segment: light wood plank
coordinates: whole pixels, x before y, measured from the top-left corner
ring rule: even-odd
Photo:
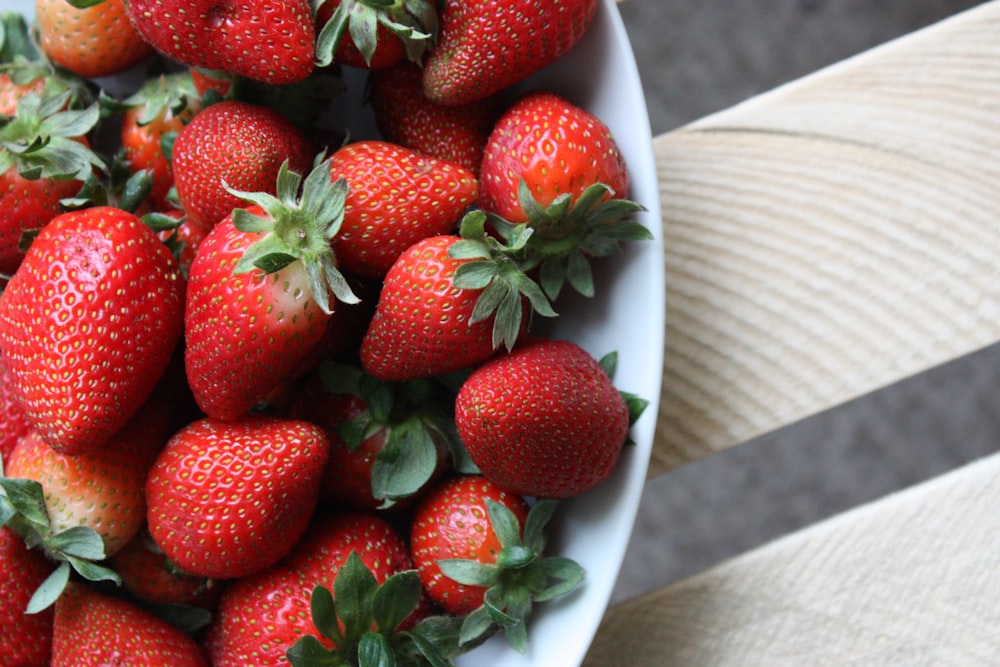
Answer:
[[[1000,455],[995,455],[934,480],[811,527],[689,579],[610,609],[598,633],[583,667],[721,667],[781,666],[984,667],[996,665],[1000,655],[1000,511]]]
[[[655,139],[664,223],[667,301],[666,360],[651,476],[719,451],[1000,340],[1000,2],[992,2]]]

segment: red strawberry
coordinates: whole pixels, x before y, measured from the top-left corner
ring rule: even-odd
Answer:
[[[214,667],[264,667],[287,664],[285,653],[301,636],[319,634],[310,617],[310,599],[316,586],[335,589],[335,579],[354,551],[379,584],[400,572],[412,569],[412,562],[405,541],[386,520],[370,514],[319,515],[301,541],[287,557],[274,567],[236,581],[223,591],[217,611],[205,641]],[[418,603],[417,611],[396,621],[404,621],[404,626],[412,625],[427,608]],[[355,628],[355,639],[367,628]]]
[[[523,495],[551,498],[575,496],[597,486],[613,471],[627,437],[630,420],[629,407],[605,370],[586,350],[569,341],[534,339],[523,342],[509,354],[499,355],[477,368],[462,386],[456,400],[455,415],[458,432],[470,455],[484,475],[503,488]]]
[[[522,178],[539,206],[547,207],[559,196],[567,192],[574,201],[590,186],[601,182],[610,187],[614,196],[621,198],[628,194],[629,178],[623,157],[609,129],[596,116],[553,93],[538,91],[526,95],[513,104],[497,122],[486,147],[480,180],[482,207],[514,223],[526,222],[528,217],[519,200],[519,188]]]
[[[186,605],[212,608],[217,600],[219,588],[212,579],[192,575],[182,572],[170,562],[145,530],[131,540],[108,561],[111,567],[122,578],[122,586],[138,600],[154,604]]]
[[[306,528],[319,497],[319,485],[330,447],[321,429],[305,422],[253,415],[232,423],[205,419],[190,424],[172,437],[153,465],[147,480],[148,531],[169,560],[189,574],[215,578],[232,578],[246,576],[276,562],[290,550]]]
[[[206,414],[217,419],[234,419],[248,411],[297,371],[324,335],[333,309],[330,293],[340,302],[351,303],[358,301],[344,277],[334,265],[330,241],[342,221],[346,185],[343,180],[331,183],[329,163],[321,163],[310,173],[299,196],[301,177],[281,166],[275,196],[258,193],[234,193],[252,202],[247,209],[236,209],[204,238],[189,272],[185,318],[187,378],[197,403]]]
[[[0,653],[3,657],[3,664],[13,667],[48,667],[51,654],[54,611],[50,608],[34,614],[27,614],[28,603],[35,591],[56,567],[40,550],[29,550],[23,539],[7,526],[0,526]]]
[[[568,51],[584,34],[596,12],[597,0],[564,0],[542,3],[531,0],[511,0],[501,3],[484,0],[446,0],[440,16],[439,41],[426,62],[424,84],[427,97],[440,103],[459,104],[481,99],[507,88],[547,65]]]
[[[146,404],[107,444],[96,450],[71,456],[58,453],[41,440],[36,432],[31,432],[19,441],[4,469],[8,478],[31,479],[41,484],[51,534],[57,534],[76,526],[87,526],[94,529],[103,539],[105,556],[115,555],[142,527],[146,518],[145,484],[148,471],[168,437],[169,413],[166,404],[155,401]],[[48,542],[48,535],[42,535],[42,542]]]
[[[410,535],[414,563],[431,599],[447,610],[464,617],[460,636],[473,645],[497,626],[502,627],[509,645],[523,654],[527,649],[527,622],[534,604],[570,592],[583,578],[583,570],[575,561],[560,557],[545,557],[545,528],[555,509],[555,500],[540,501],[530,509],[519,496],[505,492],[479,475],[448,479],[422,498],[415,512]]]
[[[406,62],[371,74],[369,90],[370,100],[378,128],[386,139],[425,154],[461,166],[478,175],[486,143],[494,125],[502,110],[502,99],[496,95],[467,104],[455,105],[443,105],[430,101],[423,92],[423,69],[412,63]]]
[[[431,600],[450,613],[465,616],[482,605],[486,587],[461,584],[445,576],[437,562],[443,559],[465,558],[492,565],[503,548],[490,522],[486,502],[487,498],[503,505],[516,516],[518,527],[524,524],[530,507],[520,496],[503,490],[482,476],[469,475],[449,478],[435,487],[420,500],[415,510],[410,530],[411,551],[423,585]]]
[[[463,239],[457,236],[444,235],[425,239],[414,244],[400,255],[386,276],[376,312],[362,342],[361,361],[364,371],[378,379],[398,381],[428,377],[471,367],[490,357],[503,339],[511,345],[524,329],[525,323],[520,296],[516,289],[508,292],[509,298],[499,314],[477,317],[476,306],[485,286],[473,289],[456,286],[453,280],[460,265],[473,263],[472,258],[454,259],[448,251]],[[500,340],[494,337],[494,329],[502,329]],[[497,318],[504,320],[495,326]]]
[[[201,243],[210,232],[186,216],[179,209],[168,209],[160,215],[173,220],[173,227],[161,230],[157,234],[158,238],[168,246],[177,258],[182,275],[186,278],[190,274],[190,269]]]
[[[129,0],[127,4],[128,13],[140,34],[163,54],[179,62],[209,69],[222,70],[271,84],[286,84],[304,79],[314,69],[315,47],[315,32],[312,8],[308,0],[261,0],[251,3],[228,0]]]
[[[498,216],[507,223],[526,223],[533,232],[525,246],[525,266],[538,265],[542,286],[549,299],[556,299],[566,280],[578,292],[591,297],[595,291],[588,259],[617,253],[621,242],[652,239],[649,230],[630,218],[643,207],[623,198],[628,194],[629,178],[623,157],[608,127],[591,113],[550,92],[538,91],[526,95],[512,105],[497,122],[485,149],[480,175],[480,205],[492,217]]]
[[[10,454],[19,439],[31,430],[31,425],[26,416],[12,389],[4,356],[0,352],[0,461],[9,462]]]
[[[98,5],[78,9],[65,0],[36,0],[35,6],[40,46],[52,62],[83,77],[103,77],[121,72],[138,63],[154,53],[153,47],[145,41],[132,25],[126,12],[126,0],[104,0]]]
[[[201,649],[193,640],[178,629],[127,600],[101,593],[83,583],[71,582],[56,605],[53,635],[52,667],[105,667],[109,665],[126,664],[147,667],[210,667]]]
[[[0,72],[0,115],[15,115],[18,100],[30,93],[41,95],[46,84],[45,76],[39,76],[23,83],[18,83],[7,72]]]
[[[75,455],[106,443],[148,398],[169,362],[183,326],[183,281],[175,259],[150,229],[132,214],[111,207],[95,207],[57,216],[36,237],[21,266],[0,297],[0,340],[14,389],[28,417],[48,445],[64,453]]]
[[[145,201],[155,212],[167,208],[167,195],[174,182],[173,173],[168,155],[164,151],[164,142],[172,142],[190,120],[201,108],[201,102],[188,72],[180,72],[149,80],[137,92],[125,99],[122,103],[126,108],[122,117],[121,130],[121,142],[126,163],[133,173],[145,169],[151,170],[152,187]]]
[[[83,183],[95,170],[104,168],[103,162],[88,146],[86,136],[96,125],[99,115],[98,107],[94,105],[83,111],[67,109],[73,93],[66,90],[60,93],[27,94],[19,99],[13,120],[0,127],[0,273],[10,275],[16,270],[24,256],[24,250],[19,246],[23,232],[38,230],[61,212],[60,200],[77,194]]]
[[[177,195],[186,214],[203,227],[210,228],[243,203],[239,197],[228,191],[226,187],[244,191],[273,193],[279,168],[286,159],[291,169],[298,173],[305,173],[311,168],[315,152],[311,141],[287,118],[265,106],[236,101],[223,101],[205,108],[180,132],[173,146],[172,165]]]
[[[362,276],[382,278],[400,253],[420,239],[454,232],[464,212],[475,202],[477,195],[476,177],[468,170],[387,142],[369,140],[347,144],[332,154],[330,163],[332,178],[345,178],[349,187],[344,212],[344,220],[332,243],[338,261],[345,270]]]
[[[317,57],[320,65],[325,66],[333,62],[350,66],[374,70],[391,66],[405,59],[418,64],[433,44],[437,28],[437,9],[435,0],[407,0],[391,3],[369,0],[330,0],[319,4],[316,13],[316,23],[320,30],[317,42]]]

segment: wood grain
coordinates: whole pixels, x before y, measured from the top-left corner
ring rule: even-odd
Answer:
[[[651,476],[704,457],[1000,340],[1000,4],[994,1],[655,139],[664,226],[667,300],[666,360]]]
[[[984,667],[996,665],[1000,651],[1000,552],[996,538],[1000,530],[1000,454],[811,527],[699,575],[611,609],[602,624],[583,667],[741,667],[862,666],[899,667],[939,666]]]

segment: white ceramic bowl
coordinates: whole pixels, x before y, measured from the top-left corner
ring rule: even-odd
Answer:
[[[597,489],[562,504],[551,528],[550,553],[569,557],[580,563],[587,573],[582,587],[564,598],[538,605],[529,623],[529,653],[520,656],[498,637],[458,660],[458,667],[574,667],[581,664],[607,606],[628,544],[645,478],[653,438],[662,367],[664,320],[664,271],[657,177],[643,92],[631,47],[614,0],[602,0],[593,24],[579,44],[562,59],[528,79],[520,88],[548,88],[596,114],[610,127],[626,159],[632,180],[631,198],[648,208],[639,219],[655,234],[653,241],[630,244],[623,253],[594,265],[597,294],[593,299],[573,298],[558,305],[560,315],[550,325],[549,334],[576,341],[598,358],[617,349],[619,361],[615,385],[650,400],[650,407],[632,429],[635,446],[628,447],[613,475]],[[373,126],[358,106],[358,115],[349,119],[353,137],[368,135]],[[6,0],[3,8],[33,15],[33,0]],[[356,96],[360,86],[350,85]]]

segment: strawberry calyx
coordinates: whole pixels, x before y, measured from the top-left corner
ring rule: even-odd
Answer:
[[[330,242],[341,226],[348,187],[345,179],[331,180],[329,160],[318,163],[305,179],[290,169],[286,160],[279,169],[275,194],[239,191],[226,186],[228,192],[262,208],[263,217],[243,208],[234,209],[231,216],[237,230],[263,235],[248,247],[234,270],[238,275],[256,269],[269,273],[276,272],[299,260],[307,272],[310,291],[317,304],[328,314],[333,310],[330,294],[343,303],[359,303],[358,298],[337,266]]]
[[[317,667],[327,665],[344,665],[363,667],[394,664],[446,666],[458,651],[454,638],[455,620],[445,617],[431,617],[423,619],[412,629],[399,631],[399,627],[418,607],[421,596],[421,582],[415,569],[398,572],[379,585],[374,575],[364,564],[356,551],[352,551],[334,579],[333,592],[321,585],[314,587],[310,605],[314,626],[332,647],[328,647],[314,635],[305,635],[286,651],[286,658],[295,667]]]
[[[492,344],[495,349],[503,344],[507,350],[512,349],[519,336],[524,315],[522,301],[526,299],[535,313],[547,317],[556,316],[548,299],[539,286],[525,271],[524,254],[533,230],[525,225],[512,227],[503,241],[486,232],[487,214],[479,209],[465,214],[460,225],[460,239],[448,248],[449,256],[455,259],[468,260],[459,265],[452,278],[453,285],[462,289],[482,290],[473,310],[470,324],[495,316],[492,332]]]
[[[335,9],[320,31],[316,46],[317,66],[326,67],[333,63],[335,53],[345,34],[349,34],[366,63],[370,64],[378,45],[377,34],[379,25],[384,26],[403,43],[407,60],[421,64],[425,55],[432,47],[436,39],[438,30],[438,16],[435,4],[424,0],[343,0]]]
[[[525,271],[538,266],[541,286],[550,299],[556,300],[566,282],[583,296],[594,296],[594,283],[589,258],[610,256],[619,251],[622,243],[653,239],[651,232],[631,216],[647,209],[633,201],[614,197],[614,191],[606,184],[598,182],[585,189],[574,202],[571,193],[562,193],[547,206],[540,205],[525,180],[521,179],[518,190],[519,203],[527,216],[526,226],[535,231],[525,245]],[[490,220],[500,235],[509,234],[513,226],[495,214],[490,214]]]
[[[324,388],[334,394],[351,394],[364,400],[366,409],[355,417],[339,425],[338,432],[349,450],[354,451],[366,440],[380,430],[386,431],[385,441],[372,466],[372,496],[383,503],[379,509],[386,509],[420,491],[432,480],[438,470],[442,448],[449,455],[454,470],[470,474],[478,472],[468,455],[455,430],[453,417],[449,409],[453,404],[443,386],[433,378],[394,382],[380,380],[355,367],[327,360],[321,363],[319,371]]]
[[[523,540],[518,519],[510,509],[491,499],[485,499],[490,523],[502,547],[493,565],[470,559],[442,559],[437,562],[444,575],[463,585],[486,587],[484,603],[464,618],[460,632],[460,645],[479,642],[498,629],[502,630],[510,646],[522,654],[527,652],[527,620],[535,603],[550,600],[569,593],[581,583],[585,572],[579,564],[566,557],[542,557],[546,540],[545,529],[556,508],[557,502],[549,499],[539,501],[530,510],[524,525]]]
[[[88,134],[96,125],[99,119],[99,107],[95,103],[83,110],[67,109],[72,95],[70,90],[51,92],[45,91],[41,94],[29,93],[19,100],[15,117],[0,117],[0,173],[16,167],[20,176],[29,180],[44,178],[86,180],[95,170],[106,172],[107,168],[103,160],[80,139]]]
[[[29,548],[42,548],[48,557],[60,564],[36,590],[29,601],[26,613],[38,613],[54,604],[65,588],[73,571],[88,581],[112,581],[121,585],[119,574],[99,563],[106,558],[104,541],[94,529],[88,526],[74,526],[58,532],[53,532],[46,506],[42,484],[34,480],[0,477],[0,525],[8,526],[22,537]]]

